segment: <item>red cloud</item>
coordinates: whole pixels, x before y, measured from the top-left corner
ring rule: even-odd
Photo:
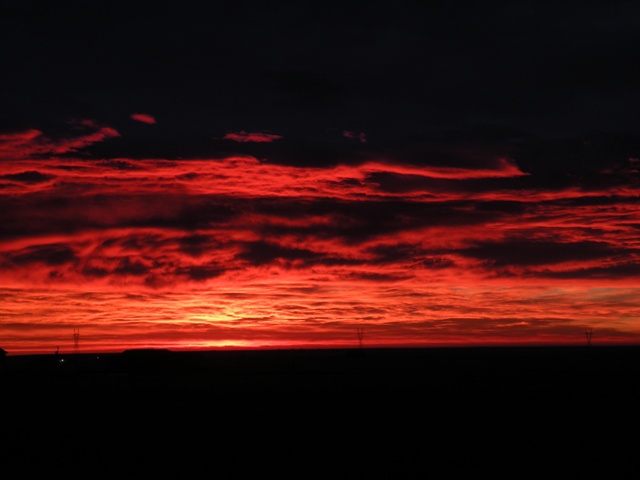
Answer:
[[[512,160],[504,158],[499,158],[494,161],[494,168],[461,168],[457,167],[423,166],[418,167],[414,166],[395,165],[382,162],[378,163],[371,163],[371,171],[387,172],[402,175],[409,175],[439,179],[463,180],[468,179],[495,178],[504,178],[524,176],[530,175],[522,171]]]
[[[366,143],[366,134],[361,132],[345,131],[343,131],[342,135],[347,138],[359,140],[362,143]]]
[[[213,160],[26,158],[0,162],[0,226],[12,235],[0,237],[0,292],[3,310],[19,326],[9,332],[15,340],[7,348],[52,351],[60,340],[49,337],[52,328],[64,331],[72,322],[87,333],[84,348],[100,350],[145,342],[170,348],[273,345],[349,345],[356,342],[355,326],[366,324],[369,345],[458,343],[583,342],[584,322],[599,328],[599,341],[621,342],[639,339],[637,226],[640,222],[635,182],[585,190],[573,185],[541,189],[507,158],[480,169],[392,164],[381,160],[326,168],[279,165],[239,156]],[[22,148],[30,152],[68,150],[109,135],[110,130],[82,123],[93,134],[54,142],[35,130],[0,136],[0,157]],[[127,329],[118,330],[124,310],[127,316]],[[34,340],[30,344],[21,321]],[[110,343],[117,332],[118,344]]]
[[[102,141],[110,138],[121,136],[115,129],[108,127],[100,127],[89,121],[85,121],[84,123],[80,123],[83,127],[96,128],[96,131],[76,137],[54,139],[44,136],[41,131],[35,129],[31,129],[19,132],[0,135],[0,159],[20,159],[49,154],[57,155],[75,152],[94,143]]]
[[[42,133],[41,131],[34,129],[29,129],[29,130],[18,132],[4,134],[0,134],[0,150],[16,145],[22,144],[28,142],[41,135]]]
[[[155,124],[156,122],[155,118],[152,116],[147,114],[141,113],[135,113],[130,115],[130,118],[136,121],[149,124]]]
[[[270,143],[274,141],[282,138],[282,136],[274,134],[265,133],[257,132],[251,132],[242,131],[238,132],[234,132],[228,133],[222,138],[224,139],[242,143],[254,142],[263,143]]]
[[[41,131],[34,129],[30,129],[24,131],[4,134],[0,134],[0,158],[8,158],[12,157],[22,158],[26,156],[25,153],[31,150],[30,145],[36,145],[38,141],[37,139],[42,135]]]
[[[62,154],[76,151],[97,142],[99,142],[109,138],[121,136],[115,129],[108,127],[101,127],[99,130],[93,133],[76,138],[64,139],[45,145],[43,153],[51,152],[58,154]]]

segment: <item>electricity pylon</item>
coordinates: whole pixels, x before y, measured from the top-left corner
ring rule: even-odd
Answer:
[[[357,336],[359,343],[359,348],[362,348],[362,346],[364,335],[364,328],[360,327],[361,328],[357,328]]]
[[[586,328],[585,330],[585,334],[588,347],[589,346],[591,345],[591,341],[593,333],[593,328]]]

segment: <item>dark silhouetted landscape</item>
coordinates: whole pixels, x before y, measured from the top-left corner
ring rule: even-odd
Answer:
[[[173,352],[168,350],[130,350],[115,354],[34,355],[7,356],[1,369],[3,470],[13,472],[4,478],[38,478],[59,474],[63,478],[470,478],[482,475],[494,478],[578,478],[587,474],[603,474],[597,478],[620,478],[616,472],[635,473],[640,421],[640,347],[575,347],[290,350]]]

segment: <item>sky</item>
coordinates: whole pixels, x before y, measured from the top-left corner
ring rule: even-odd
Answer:
[[[110,352],[151,347],[170,349],[380,347],[502,345],[584,345],[591,329],[593,344],[637,344],[640,340],[640,75],[640,3],[628,1],[343,2],[195,2],[0,1],[0,346],[10,354],[65,352]]]

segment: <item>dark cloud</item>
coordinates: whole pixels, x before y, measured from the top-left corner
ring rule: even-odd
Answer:
[[[362,280],[372,282],[380,282],[384,283],[389,282],[397,282],[411,278],[412,275],[408,274],[404,275],[400,274],[378,273],[376,272],[353,272],[349,274],[346,277],[352,280]],[[381,314],[384,312],[380,312]]]
[[[501,218],[503,214],[494,212],[480,211],[473,211],[475,203],[458,201],[426,203],[401,200],[346,202],[322,199],[314,202],[303,202],[292,200],[258,203],[253,207],[262,213],[290,219],[301,219],[300,224],[287,225],[267,224],[260,228],[260,232],[269,237],[277,237],[286,234],[324,238],[338,238],[348,244],[356,244],[379,237],[392,236],[400,232],[414,230],[426,227],[462,227],[482,224],[488,221]],[[328,218],[330,222],[319,224],[306,224],[303,220],[309,216],[319,215]]]
[[[213,137],[228,130],[271,131],[306,142],[305,136],[331,129],[365,132],[369,144],[401,161],[464,164],[478,143],[490,144],[495,152],[509,151],[515,139],[536,135],[550,142],[590,132],[637,131],[638,75],[635,68],[640,37],[638,7],[629,2],[563,1],[551,4],[494,0],[482,3],[462,2],[454,7],[443,2],[386,4],[374,1],[362,9],[332,1],[305,6],[290,1],[267,6],[254,1],[214,4],[191,2],[169,10],[147,2],[111,2],[100,4],[66,1],[52,7],[36,1],[16,2],[4,7],[0,22],[4,51],[1,124],[27,125],[45,131],[68,118],[98,118],[116,128],[122,137],[86,148],[91,155],[134,158],[154,157],[181,158],[218,154]],[[480,137],[465,144],[472,149],[461,154],[464,138],[432,140],[442,133],[478,129]],[[129,119],[132,112],[151,112],[163,121],[152,127]],[[532,152],[526,168],[555,168],[556,162]],[[292,155],[273,150],[273,161],[294,161]],[[567,158],[568,166],[583,168],[577,158]],[[309,153],[315,149],[298,147],[296,151]],[[325,162],[336,162],[329,154]]]
[[[108,277],[113,273],[108,269],[103,267],[92,265],[83,265],[79,272],[84,276],[91,278],[104,278]]]
[[[483,212],[487,212],[495,214],[514,215],[518,215],[524,213],[527,207],[527,203],[525,200],[521,201],[493,200],[486,200],[488,201],[477,202],[474,208],[478,211]]]
[[[514,154],[519,166],[527,172],[564,174],[569,173],[591,173],[601,174],[604,169],[619,169],[628,165],[630,158],[638,158],[640,154],[640,132],[586,132],[579,136],[567,136],[551,138],[532,137],[525,139],[517,145],[517,150]]]
[[[402,244],[388,244],[378,245],[366,249],[365,252],[373,254],[376,258],[372,263],[393,263],[404,260],[414,258],[424,253],[421,247],[413,244],[404,243]]]
[[[605,280],[626,279],[637,278],[640,273],[640,262],[624,262],[616,265],[574,269],[559,271],[548,271],[538,272],[535,274],[542,277],[558,279],[594,279]]]
[[[159,234],[140,233],[134,232],[127,235],[120,235],[114,238],[109,238],[101,243],[100,247],[107,248],[117,246],[125,251],[144,251],[150,247],[157,247],[167,242],[168,240],[165,235]]]
[[[16,265],[27,266],[31,264],[38,263],[50,266],[59,266],[75,262],[78,258],[75,251],[69,246],[61,244],[49,244],[44,245],[29,247],[18,251],[12,254],[7,255],[8,262]]]
[[[298,107],[312,106],[326,108],[335,104],[346,97],[355,90],[355,86],[325,72],[308,70],[291,71],[265,72],[265,81],[272,83],[276,90],[283,93],[282,103]]]
[[[430,256],[421,260],[420,263],[424,268],[431,269],[441,269],[454,267],[455,263],[451,260],[445,257],[434,256]]]
[[[300,260],[304,262],[312,261],[318,259],[319,255],[311,250],[296,248],[285,247],[271,242],[262,241],[260,242],[250,242],[244,244],[244,252],[239,254],[239,258],[249,261],[252,265],[261,265],[274,263],[278,260],[283,260],[289,262]]]
[[[145,264],[138,260],[133,260],[127,257],[120,259],[117,266],[111,273],[118,275],[128,275],[139,276],[146,275],[150,270],[149,266]]]
[[[106,160],[98,162],[97,165],[101,167],[105,167],[110,168],[117,170],[143,170],[140,166],[133,163],[129,161],[121,159],[109,159],[111,160]]]
[[[366,149],[360,147],[360,145],[348,145],[344,142],[330,138],[321,139],[315,138],[307,138],[303,137],[282,144],[280,148],[275,148],[270,151],[264,152],[264,156],[258,158],[264,158],[275,163],[297,166],[308,166],[327,167],[340,164],[357,164],[369,159],[371,156]]]
[[[150,195],[94,195],[86,197],[79,201],[71,196],[62,196],[32,195],[13,198],[6,196],[2,199],[5,208],[0,211],[0,231],[5,238],[15,238],[31,235],[44,235],[107,229],[116,225],[123,228],[167,228],[190,231],[200,228],[209,228],[214,225],[227,221],[237,215],[238,209],[233,200],[169,194],[160,194]]]
[[[408,262],[430,269],[437,269],[448,268],[454,266],[454,262],[446,257],[438,255],[442,252],[424,246],[422,243],[412,244],[402,243],[396,244],[383,244],[365,249],[365,253],[372,254],[376,257],[365,262],[370,265],[374,265],[387,264],[392,265],[399,262],[402,264]]]
[[[152,195],[107,196],[102,199],[101,209],[120,208],[125,204],[140,209],[138,215],[130,215],[127,210],[122,212],[123,218],[119,220],[124,227],[142,228],[146,227],[171,228],[179,230],[191,231],[203,228],[209,228],[228,221],[247,208],[246,201],[241,199],[235,200],[231,198],[220,198],[216,196],[179,194],[175,195],[151,194]],[[94,222],[98,225],[108,225],[108,222],[102,222],[98,219],[87,219],[87,222]],[[155,209],[156,205],[164,205],[159,209]]]
[[[195,281],[203,281],[218,277],[223,274],[226,270],[220,266],[216,265],[204,265],[202,266],[192,266],[181,268],[176,270],[176,274],[181,275],[185,275],[189,279]]]
[[[389,140],[380,144],[374,144],[380,157],[395,161],[417,165],[427,165],[466,168],[490,168],[495,167],[499,159],[512,157],[517,151],[520,144],[533,134],[507,125],[492,124],[490,123],[449,129],[435,129],[431,131],[415,131],[413,126],[408,125],[406,134],[394,140]]]
[[[514,266],[532,266],[575,261],[584,261],[607,258],[630,253],[634,251],[613,246],[605,242],[589,241],[567,242],[514,238],[499,242],[484,242],[458,252],[462,255],[482,260],[487,264],[498,268]]]
[[[436,179],[419,175],[403,174],[392,172],[374,172],[369,175],[367,180],[377,185],[381,192],[400,194],[398,193],[409,193],[415,191],[427,191],[435,193],[441,191],[456,190],[455,181],[444,181],[441,179]]]
[[[8,174],[0,176],[0,180],[7,180],[29,184],[44,183],[50,181],[56,177],[54,175],[46,174],[36,171],[27,171],[14,174]]]
[[[214,235],[194,234],[181,237],[178,241],[180,250],[190,256],[195,257],[200,257],[207,251],[221,246],[215,240]]]

